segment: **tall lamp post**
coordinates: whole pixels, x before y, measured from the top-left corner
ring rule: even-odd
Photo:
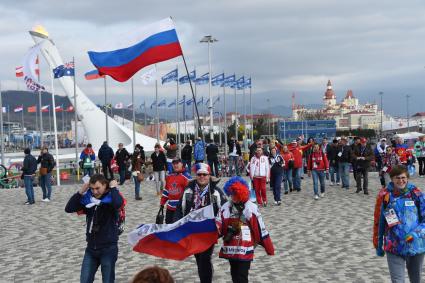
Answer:
[[[265,100],[267,101],[268,107],[268,112],[269,116],[267,120],[268,122],[268,135],[271,135],[270,128],[270,101],[269,99]]]
[[[407,122],[407,132],[410,132],[410,125],[409,110],[409,101],[410,95],[406,95],[406,106]]]
[[[209,72],[209,104],[208,109],[209,107],[210,125],[210,137],[211,141],[214,141],[213,124],[213,105],[211,89],[211,71],[212,73],[211,66],[211,57],[210,44],[219,41],[210,35],[208,35],[203,37],[200,41],[202,43],[208,43],[208,52]]]
[[[381,109],[380,126],[380,133],[382,139],[383,136],[383,94],[385,94],[381,91],[379,92],[380,98]]]

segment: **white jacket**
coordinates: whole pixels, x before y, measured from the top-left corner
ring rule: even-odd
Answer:
[[[264,155],[263,155],[258,158],[255,156],[252,157],[250,162],[249,165],[250,178],[259,177],[266,177],[268,180],[270,177],[270,166],[268,157]]]

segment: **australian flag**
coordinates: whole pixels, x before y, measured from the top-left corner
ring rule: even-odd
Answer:
[[[167,83],[173,81],[177,81],[178,77],[178,70],[177,68],[173,70],[162,77],[162,84]]]
[[[53,70],[54,78],[60,78],[64,76],[74,76],[75,73],[74,68],[74,62],[69,62],[59,66],[54,69]]]

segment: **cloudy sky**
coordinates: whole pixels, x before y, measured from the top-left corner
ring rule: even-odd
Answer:
[[[266,108],[265,98],[273,99],[274,105],[290,105],[292,92],[296,92],[296,101],[301,104],[320,103],[326,87],[327,79],[331,79],[339,101],[350,88],[361,102],[379,102],[379,91],[384,92],[384,110],[395,115],[406,115],[406,94],[411,96],[409,105],[411,113],[425,111],[425,2],[417,0],[403,1],[378,0],[374,1],[358,0],[264,0],[166,1],[124,0],[120,1],[90,0],[57,1],[49,0],[1,0],[0,5],[1,16],[0,21],[0,53],[1,61],[0,78],[3,89],[24,88],[22,81],[17,81],[14,75],[14,68],[21,64],[25,52],[33,43],[27,31],[37,24],[43,25],[55,42],[65,61],[76,59],[78,84],[87,95],[97,102],[102,101],[103,81],[84,81],[83,72],[93,69],[86,52],[99,48],[107,42],[116,40],[121,34],[172,15],[190,70],[195,66],[199,75],[208,71],[207,45],[198,42],[205,35],[210,34],[219,40],[212,47],[213,74],[223,71],[252,77],[254,102],[258,109]],[[110,81],[111,102],[130,102],[130,83],[117,84]],[[135,83],[137,103],[153,101],[154,90],[152,86],[144,86],[136,79]],[[161,76],[178,64],[181,75],[183,71],[182,59],[177,58],[160,64],[158,69]],[[165,97],[171,101],[175,94],[175,85],[160,86],[160,97]],[[42,62],[42,82],[48,85],[47,66]],[[201,94],[208,95],[207,86],[198,88]],[[182,86],[181,93],[189,93],[187,86]],[[213,95],[222,91],[214,88]]]

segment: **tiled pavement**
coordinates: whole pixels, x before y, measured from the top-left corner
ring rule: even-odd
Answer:
[[[270,206],[261,209],[266,225],[269,230],[276,249],[276,256],[269,257],[260,246],[256,249],[255,258],[250,271],[250,282],[389,282],[389,277],[385,258],[377,258],[371,242],[374,200],[379,186],[377,175],[371,175],[370,196],[354,193],[354,183],[351,178],[352,188],[348,191],[328,186],[325,198],[315,201],[312,197],[312,182],[307,177],[303,182],[303,191],[283,196],[282,206]],[[52,203],[41,203],[41,189],[36,189],[36,204],[31,206],[22,205],[25,200],[24,189],[0,190],[0,282],[78,282],[85,243],[85,221],[84,217],[64,213],[64,207],[68,199],[78,189],[77,184],[54,188]],[[117,282],[128,282],[135,273],[147,266],[156,264],[168,268],[177,282],[198,282],[196,265],[193,257],[181,262],[160,259],[132,252],[124,234],[119,241],[119,257],[116,268]],[[131,183],[120,188],[128,200],[126,225],[128,231],[140,224],[153,222],[158,208],[158,201],[152,183],[144,182],[142,186],[143,200],[136,202],[133,198],[133,187]],[[214,269],[214,282],[231,282],[228,261],[218,258],[218,247],[216,247],[213,259]],[[412,178],[413,183],[424,189],[425,179]],[[96,282],[100,282],[100,269],[96,277]],[[268,191],[270,204],[273,195]]]

